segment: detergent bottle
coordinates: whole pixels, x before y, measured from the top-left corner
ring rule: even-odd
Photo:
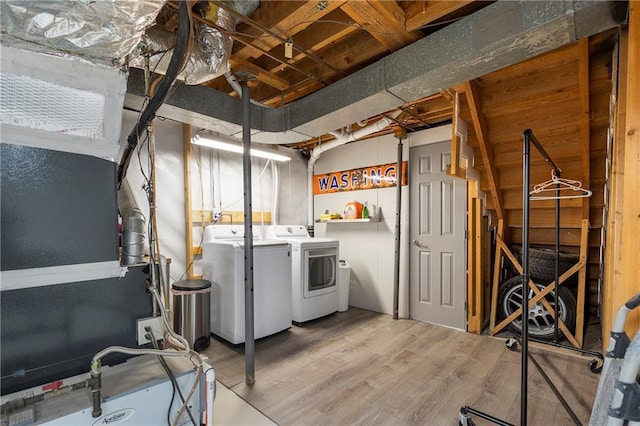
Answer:
[[[363,207],[362,206],[362,210],[361,217],[364,219],[369,218],[369,212],[366,200]]]
[[[362,213],[363,205],[357,201],[353,201],[346,204],[344,211],[344,219],[358,219],[362,217]]]

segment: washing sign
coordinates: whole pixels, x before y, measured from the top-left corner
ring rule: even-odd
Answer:
[[[323,174],[314,175],[313,182],[314,194],[323,194],[336,192],[371,189],[392,187],[396,186],[397,176],[397,163],[388,163],[390,164],[379,165]],[[407,160],[402,163],[402,186],[407,185]]]

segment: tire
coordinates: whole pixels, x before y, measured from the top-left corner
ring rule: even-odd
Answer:
[[[547,282],[552,282],[555,278],[555,270],[556,258],[554,249],[538,248],[533,248],[529,247],[529,274],[534,281]],[[561,275],[568,270],[578,262],[579,256],[569,253],[560,253],[558,261],[559,269],[559,274]],[[522,262],[522,247],[518,245],[514,245],[509,248],[520,263]],[[513,275],[518,275],[518,273],[513,265],[508,260],[507,265]]]
[[[554,339],[554,330],[555,322],[553,318],[540,302],[539,302],[529,309],[529,317],[528,332],[529,336],[534,337],[538,339],[550,341]],[[521,287],[522,280],[521,276],[517,276],[508,280],[501,286],[498,301],[498,313],[501,319],[505,318],[522,306]],[[575,327],[576,308],[577,304],[574,296],[570,289],[562,286],[559,286],[558,303],[559,316],[572,333]],[[508,325],[508,328],[515,333],[521,334],[522,330],[521,317],[518,317]],[[552,291],[544,297],[553,309],[555,301],[555,292]],[[540,289],[544,288],[546,284],[540,284],[536,282],[536,286]],[[559,329],[558,338],[563,339],[563,333]],[[533,297],[533,292],[529,289],[529,297]]]

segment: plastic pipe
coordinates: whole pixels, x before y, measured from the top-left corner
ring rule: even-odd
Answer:
[[[203,367],[205,370],[205,401],[206,405],[205,418],[205,422],[206,426],[213,426],[214,412],[214,401],[216,394],[215,369],[207,363],[203,363]]]
[[[323,144],[321,143],[312,150],[308,163],[308,226],[312,227],[314,223],[313,182],[314,166],[322,153],[334,148],[362,138],[378,131],[382,130],[392,123],[394,118],[398,117],[403,112],[399,110],[391,114],[387,117],[383,117],[379,120],[371,124],[356,131],[348,133],[344,133],[330,132],[336,139]]]

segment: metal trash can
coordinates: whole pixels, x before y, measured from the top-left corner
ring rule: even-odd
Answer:
[[[207,280],[197,279],[188,279],[175,282],[171,285],[171,290],[173,301],[173,326],[175,331],[186,339],[194,350],[199,352],[207,348],[210,343],[210,310],[211,282]]]

